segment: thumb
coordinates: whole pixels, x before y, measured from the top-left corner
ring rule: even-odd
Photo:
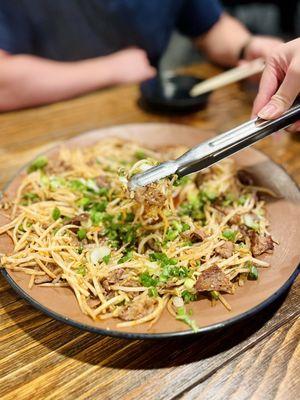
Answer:
[[[283,114],[286,110],[290,108],[300,91],[300,70],[298,70],[291,65],[290,66],[287,71],[284,79],[276,93],[272,97],[270,101],[258,112],[258,116],[264,119],[274,119],[278,117]]]

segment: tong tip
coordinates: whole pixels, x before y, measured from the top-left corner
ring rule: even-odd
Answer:
[[[157,181],[168,176],[176,173],[178,166],[176,162],[171,160],[160,164],[149,169],[142,173],[137,174],[132,177],[128,183],[129,190],[136,190],[137,188],[145,186]]]

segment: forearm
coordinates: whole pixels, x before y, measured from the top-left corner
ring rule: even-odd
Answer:
[[[196,44],[199,49],[205,52],[210,60],[222,66],[235,66],[238,61],[240,52],[242,48],[247,42],[251,36],[250,32],[236,19],[226,14],[224,14],[219,20],[207,33],[196,40]]]
[[[75,62],[71,62],[65,63],[52,61],[28,55],[17,55],[15,56],[6,56],[0,58],[0,111],[5,111],[59,101],[79,95],[99,88],[117,83],[117,77],[114,75],[112,66],[113,60],[110,56]]]

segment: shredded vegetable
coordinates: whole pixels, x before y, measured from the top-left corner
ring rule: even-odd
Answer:
[[[255,256],[272,249],[272,242],[268,233],[263,201],[259,199],[259,187],[242,184],[238,179],[236,166],[233,160],[228,159],[200,173],[179,179],[175,176],[132,192],[126,186],[131,176],[165,160],[177,157],[186,150],[180,147],[154,151],[128,141],[113,138],[100,141],[92,147],[71,149],[62,148],[58,156],[52,159],[42,156],[36,159],[29,168],[11,204],[1,205],[2,210],[11,220],[0,228],[0,234],[9,234],[14,244],[14,251],[1,257],[2,267],[31,275],[31,284],[43,286],[69,286],[73,291],[82,312],[94,319],[118,318],[120,326],[133,326],[144,323],[155,323],[165,308],[180,321],[197,331],[195,322],[185,309],[185,305],[197,301],[201,292],[214,303],[220,301],[227,309],[231,308],[221,292],[231,294],[248,279],[258,280],[258,267],[267,267],[268,263]],[[269,247],[262,249],[261,253],[254,252],[261,237]]]

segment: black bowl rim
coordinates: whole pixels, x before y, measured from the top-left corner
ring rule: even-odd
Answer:
[[[294,271],[281,287],[274,293],[256,306],[234,317],[221,322],[200,328],[195,332],[191,330],[187,330],[175,332],[153,333],[140,333],[126,332],[115,330],[111,330],[99,328],[84,324],[71,319],[51,310],[39,302],[35,300],[17,284],[9,274],[5,268],[1,268],[1,272],[3,276],[9,284],[15,291],[19,295],[31,305],[48,316],[58,321],[72,326],[81,330],[106,336],[115,337],[123,339],[138,340],[151,340],[170,339],[186,337],[193,337],[216,331],[230,326],[236,323],[244,320],[254,315],[273,303],[276,300],[290,287],[300,272],[300,262],[296,267]],[[298,191],[300,191],[299,187],[295,180],[288,174],[284,167],[274,161],[262,151],[256,149],[254,150],[264,155],[273,164],[282,169],[288,178]],[[3,186],[3,192],[7,189],[11,182],[24,170],[31,164],[32,160],[20,168],[7,183]],[[98,129],[100,130],[113,127],[120,127],[141,125],[141,123],[131,123],[127,124],[107,126]],[[63,143],[67,142],[73,138],[70,138],[35,156],[46,154],[50,151],[55,149]],[[145,122],[144,124],[148,125],[155,124],[181,126],[180,124],[168,123]],[[73,137],[87,134],[92,131],[87,131]],[[189,126],[187,127],[194,128]]]
[[[144,91],[143,86],[147,84],[148,82],[157,80],[158,78],[157,76],[145,81],[140,84],[140,88],[141,100],[145,102],[151,107],[159,107],[171,110],[172,108],[174,111],[181,110],[186,110],[192,108],[199,108],[203,107],[207,104],[209,96],[210,96],[211,92],[208,92],[196,97],[190,97],[179,99],[168,99],[164,97],[157,97],[147,96]],[[191,75],[180,74],[176,74],[176,77],[185,77],[194,79],[200,82],[204,81],[206,79]]]

